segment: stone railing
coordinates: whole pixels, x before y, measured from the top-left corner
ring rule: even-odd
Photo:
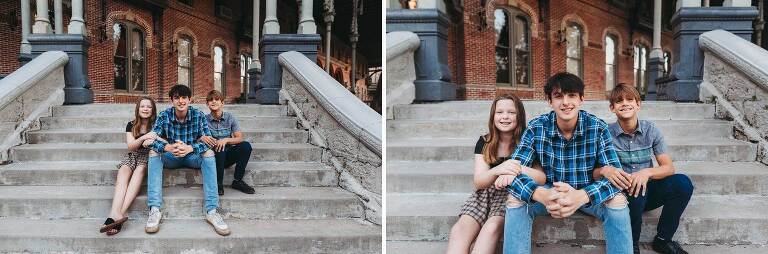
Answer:
[[[11,162],[9,151],[11,147],[24,143],[25,139],[23,133],[27,130],[40,129],[39,117],[51,115],[51,106],[62,105],[64,101],[64,68],[68,61],[68,56],[62,51],[50,51],[42,54],[1,80],[0,81],[0,140],[0,162],[5,163]]]
[[[386,55],[387,59],[386,78],[386,85],[387,107],[402,104],[411,104],[415,98],[415,86],[413,82],[416,78],[416,73],[414,59],[414,52],[420,47],[420,41],[417,35],[411,32],[400,31],[387,33],[387,50]],[[387,118],[391,119],[390,115],[393,110],[387,110]]]
[[[282,88],[280,92],[280,102],[289,105],[289,110],[296,114],[302,126],[310,132],[311,143],[323,149],[322,162],[333,167],[339,175],[339,186],[357,195],[363,203],[366,219],[381,226],[382,208],[381,196],[382,190],[382,123],[381,116],[357,98],[305,56],[295,51],[280,54],[278,60],[283,69],[282,73]]]
[[[752,43],[724,30],[715,30],[705,33],[700,36],[699,44],[704,53],[703,81],[700,86],[700,99],[705,102],[716,103],[716,117],[735,121],[735,134],[736,138],[758,144],[758,161],[768,165],[768,60],[768,52]]]

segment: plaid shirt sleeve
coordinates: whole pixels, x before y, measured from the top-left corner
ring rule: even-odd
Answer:
[[[617,155],[613,147],[611,136],[607,128],[601,128],[600,132],[600,136],[596,143],[597,143],[597,160],[596,167],[610,166],[621,169],[621,165]],[[604,177],[583,188],[589,196],[591,205],[598,205],[611,198],[622,191],[613,185]],[[591,170],[589,174],[591,176]]]
[[[199,135],[195,135],[198,139],[193,145],[193,152],[199,155],[201,155],[209,149],[207,144],[199,140],[200,137],[205,136],[212,136],[211,132],[208,125],[208,122],[204,115],[198,111],[195,111],[199,113],[197,113],[194,118],[198,127],[197,134]]]
[[[166,137],[167,135],[164,128],[168,121],[167,114],[163,110],[159,115],[151,132],[155,132],[159,137]],[[159,140],[155,140],[150,147],[154,151],[161,154],[165,152],[164,149],[166,143]]]
[[[532,126],[529,126],[523,134],[519,143],[515,151],[509,159],[519,160],[522,165],[530,167],[534,161],[535,151],[533,148],[534,142],[534,138],[537,134]],[[519,174],[508,187],[508,191],[511,195],[520,200],[530,203],[534,191],[538,185],[533,179],[525,174]],[[543,132],[538,133],[543,135]]]

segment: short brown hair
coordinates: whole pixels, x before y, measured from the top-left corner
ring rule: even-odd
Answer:
[[[611,92],[609,99],[609,102],[611,105],[624,99],[633,99],[638,102],[641,102],[641,97],[638,91],[635,87],[623,83],[619,83]]]
[[[206,102],[209,102],[214,100],[218,100],[223,101],[224,99],[222,93],[217,90],[213,90],[209,92],[206,98]]]

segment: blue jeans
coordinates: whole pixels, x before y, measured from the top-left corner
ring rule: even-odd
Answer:
[[[505,254],[531,253],[531,240],[532,228],[534,217],[549,214],[545,207],[542,203],[536,202],[531,204],[526,203],[518,207],[511,207],[507,206],[506,210],[504,232],[503,250]],[[612,254],[629,254],[633,253],[629,212],[629,208],[625,206],[622,208],[610,208],[603,204],[592,206],[588,204],[579,208],[579,210],[600,219],[603,223],[604,234],[605,236],[607,253]]]
[[[163,168],[173,169],[182,167],[197,168],[201,168],[203,177],[203,187],[205,200],[204,204],[205,212],[209,211],[218,207],[219,201],[216,178],[216,164],[214,156],[206,157],[197,154],[191,153],[181,158],[174,157],[171,152],[166,152],[159,156],[149,156],[148,161],[148,198],[147,203],[148,207],[155,207],[162,208],[163,200],[162,201]]]
[[[676,174],[662,179],[648,181],[646,195],[635,197],[628,197],[632,229],[633,241],[637,243],[640,237],[642,221],[642,213],[663,206],[662,212],[659,218],[657,229],[657,236],[666,240],[671,240],[678,227],[680,218],[686,207],[692,195],[693,189],[693,185],[691,181],[686,175],[680,174]]]

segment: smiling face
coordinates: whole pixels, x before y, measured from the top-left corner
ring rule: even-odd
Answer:
[[[222,109],[223,103],[221,100],[217,99],[214,99],[207,102],[208,109],[209,108],[212,112],[214,111],[218,111]]]
[[[180,113],[186,113],[187,110],[190,102],[190,98],[187,96],[174,96],[172,99],[172,103],[176,111]]]
[[[139,105],[138,112],[139,117],[143,119],[147,119],[151,117],[154,112],[153,106],[151,101],[146,99],[142,99],[144,100],[141,100]]]
[[[549,104],[555,113],[558,121],[562,121],[564,123],[570,123],[572,120],[575,125],[575,121],[578,119],[579,111],[583,102],[583,97],[577,92],[569,92],[565,93],[561,91],[561,89],[557,88],[552,91],[550,99]]]
[[[611,111],[615,114],[619,120],[630,120],[636,118],[638,113],[640,109],[641,102],[633,98],[628,98],[624,97],[619,100],[613,101],[610,106]]]
[[[504,133],[508,133],[513,131],[517,125],[517,110],[514,101],[509,99],[505,99],[497,101],[494,114],[494,120],[493,120],[495,128],[497,128],[499,132]]]

